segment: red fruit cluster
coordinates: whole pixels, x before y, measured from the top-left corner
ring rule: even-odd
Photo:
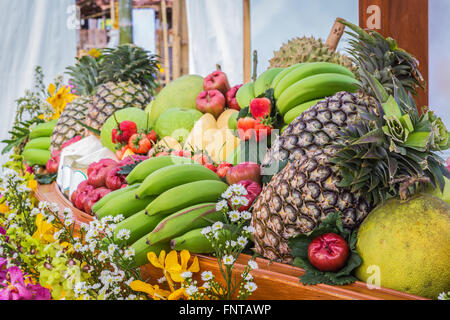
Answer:
[[[272,119],[270,118],[271,110],[271,103],[269,99],[265,98],[256,98],[251,101],[250,106],[250,112],[253,117],[249,117],[239,118],[237,126],[238,132],[240,139],[245,141],[249,140],[253,137],[258,141],[259,141],[270,136],[271,132],[273,128],[272,123]]]
[[[114,128],[112,131],[112,142],[116,144],[127,143],[128,143],[129,140],[131,136],[137,133],[137,126],[135,122],[129,121],[123,121],[119,124],[119,128]]]
[[[46,171],[51,174],[59,172],[58,171],[61,153],[63,149],[81,140],[81,136],[75,136],[75,137],[69,140],[62,144],[61,149],[62,150],[56,150],[51,153],[51,158],[47,161],[46,166]]]

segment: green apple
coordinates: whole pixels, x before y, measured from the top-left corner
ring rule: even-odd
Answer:
[[[156,122],[155,127],[155,131],[159,138],[170,136],[183,143],[186,139],[193,127],[195,122],[203,116],[203,115],[200,111],[193,109],[172,108],[167,110],[161,114]]]

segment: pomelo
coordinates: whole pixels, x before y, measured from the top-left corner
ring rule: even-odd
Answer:
[[[155,127],[155,131],[160,139],[161,138],[168,136],[170,136],[174,138],[181,143],[185,141],[193,127],[196,121],[202,117],[203,113],[195,109],[171,108],[162,113],[156,122]]]
[[[203,91],[203,77],[196,75],[186,75],[177,79],[170,83],[159,92],[151,106],[151,120],[156,123],[156,122],[162,113],[171,108],[196,109],[196,99],[199,93]]]
[[[115,145],[112,141],[112,130],[117,127],[116,118],[119,123],[126,120],[135,122],[137,126],[138,130],[148,129],[153,127],[153,124],[151,120],[149,115],[144,110],[137,108],[123,108],[125,109],[118,110],[113,116],[109,117],[102,127],[101,132],[100,139],[104,147],[106,147],[112,151],[115,151]]]
[[[358,231],[356,248],[363,261],[362,265],[356,270],[356,276],[361,280],[373,285],[377,285],[377,278],[380,286],[432,299],[436,299],[440,292],[450,292],[450,256],[449,252],[450,244],[450,205],[443,201],[426,193],[422,193],[414,196],[404,202],[396,198],[390,199],[373,210],[362,223]]]

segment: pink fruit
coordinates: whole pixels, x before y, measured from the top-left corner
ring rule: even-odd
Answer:
[[[231,185],[239,182],[243,180],[250,180],[260,184],[261,180],[261,174],[260,167],[257,163],[245,162],[228,169],[226,175],[226,179],[227,183]]]
[[[216,71],[215,71],[209,75],[204,79],[204,84],[203,86],[205,91],[215,90],[219,90],[224,96],[226,93],[230,88],[229,82],[227,76],[224,72],[218,70]]]
[[[88,174],[88,183],[93,186],[98,188],[100,187],[104,187],[105,185],[106,174],[108,173],[110,169],[117,166],[118,164],[119,163],[111,159],[103,159],[98,162],[94,163],[89,166],[87,174]]]
[[[46,164],[46,168],[47,172],[51,174],[59,172],[58,171],[59,164],[60,158],[58,157],[56,158],[50,158],[47,162]]]
[[[90,193],[91,193],[96,189],[92,186],[88,185],[83,191],[78,191],[78,192],[75,199],[75,206],[80,210],[84,210],[84,205]]]
[[[113,168],[107,173],[105,180],[105,184],[107,188],[111,190],[115,190],[120,189],[122,185],[126,183],[125,176],[123,175],[118,174],[118,173],[121,169],[122,168],[118,166]]]
[[[140,155],[134,154],[136,155],[131,155],[126,157],[119,162],[119,166],[130,165],[136,163],[134,162],[138,162],[146,160],[150,157],[142,155]]]
[[[103,188],[98,188],[88,194],[87,197],[84,202],[84,206],[83,207],[85,212],[89,214],[92,214],[92,206],[107,194],[111,192],[111,190],[101,187]]]
[[[265,118],[266,116],[270,116],[271,110],[271,101],[267,98],[254,98],[250,103],[250,111],[252,115],[255,119],[261,118]]]
[[[242,206],[238,208],[238,211],[242,211],[249,210],[251,206],[257,197],[261,192],[262,190],[259,184],[251,180],[244,180],[237,183],[245,187],[247,191],[247,195],[244,196],[248,199],[248,205],[246,206]]]
[[[225,105],[226,103],[224,95],[220,91],[216,90],[212,90],[208,91],[204,91],[199,94],[196,100],[197,109],[203,113],[209,113],[213,115],[217,119],[221,113],[225,110]]]
[[[237,92],[242,85],[243,84],[232,87],[230,90],[227,91],[225,96],[226,98],[227,107],[233,109],[240,111],[241,108],[240,107],[237,101],[236,96]]]

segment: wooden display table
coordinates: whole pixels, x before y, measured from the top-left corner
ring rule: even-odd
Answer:
[[[251,271],[258,288],[250,298],[260,300],[427,300],[424,298],[384,288],[370,289],[364,282],[356,282],[350,285],[340,286],[333,286],[322,284],[309,286],[305,286],[300,283],[298,277],[304,274],[304,270],[294,266],[273,262],[266,259],[256,258],[259,268]],[[48,185],[39,185],[35,195],[38,200],[57,203],[60,208],[61,216],[64,208],[71,207],[74,216],[77,220],[76,230],[81,222],[88,223],[92,220],[91,216],[73,207],[69,200],[64,197],[55,183]],[[216,277],[216,279],[222,279],[217,262],[214,257],[203,255],[198,255],[201,271],[211,271]],[[155,268],[150,264],[141,267],[141,271],[143,279],[152,279],[148,282],[155,284],[157,279],[161,278],[162,274],[160,269]],[[241,273],[251,256],[242,254],[238,259],[235,265],[236,272]],[[202,281],[198,278],[197,279],[201,285]]]

